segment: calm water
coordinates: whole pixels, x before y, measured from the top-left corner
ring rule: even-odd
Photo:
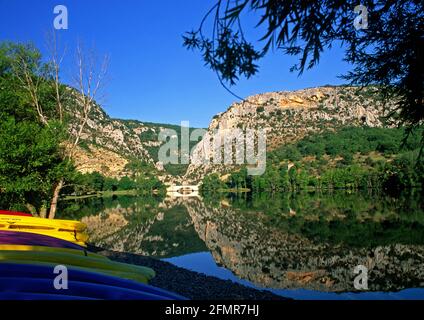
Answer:
[[[383,197],[370,194],[337,192],[332,194],[282,194],[271,196],[265,194],[253,197],[248,195],[238,196],[195,198],[168,198],[164,199],[127,197],[100,199],[96,198],[61,202],[61,217],[81,220],[88,225],[92,244],[113,250],[129,252],[160,258],[182,267],[258,288],[265,288],[282,295],[300,299],[397,299],[424,298],[424,207],[421,193],[398,197]],[[356,292],[353,283],[356,276],[353,271],[358,264],[368,267],[368,291]]]

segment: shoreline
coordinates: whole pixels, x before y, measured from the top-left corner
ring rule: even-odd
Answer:
[[[116,196],[138,196],[140,195],[138,191],[134,189],[130,190],[126,190],[108,191],[98,191],[94,193],[90,194],[78,195],[67,195],[64,196],[59,199],[65,201],[74,200],[92,198],[104,198]],[[151,194],[154,195],[156,194]]]
[[[129,253],[112,251],[101,248],[92,247],[88,250],[95,251],[115,261],[144,266],[151,268],[156,271],[156,276],[148,283],[154,286],[173,292],[192,300],[285,300],[290,299],[272,293],[268,291],[251,288],[234,282],[230,280],[224,280],[211,276],[178,267],[168,262],[153,258]]]

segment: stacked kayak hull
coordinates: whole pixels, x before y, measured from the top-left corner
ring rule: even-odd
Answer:
[[[156,295],[151,293],[135,290],[119,287],[115,287],[107,285],[82,282],[71,280],[68,281],[68,288],[59,290],[55,288],[51,279],[39,278],[9,277],[0,277],[0,288],[4,291],[49,294],[56,294],[59,292],[64,295],[79,296],[97,299],[118,300],[169,300],[164,297]]]
[[[20,300],[18,301],[27,300],[32,300],[30,301],[39,300],[56,300],[54,301],[65,300],[67,301],[72,300],[100,300],[91,298],[74,296],[69,295],[55,294],[30,293],[24,292],[8,292],[0,292],[0,300],[5,301],[13,301]]]
[[[42,219],[23,213],[0,210],[0,300],[129,300],[182,300],[186,298],[147,284],[155,275],[155,271],[146,267],[113,261],[102,255],[87,250],[86,245],[88,238],[86,231],[86,225],[77,221]],[[58,265],[65,266],[67,288],[55,288],[55,281],[59,275],[55,271]]]
[[[69,248],[61,248],[42,246],[17,245],[11,244],[0,244],[0,251],[21,251],[28,252],[32,254],[36,254],[38,252],[55,254],[58,253],[68,254],[72,255],[83,256],[93,257],[99,259],[108,260],[107,257],[101,255],[96,253],[90,252],[86,250],[73,249]]]
[[[74,287],[73,291],[60,290],[67,295],[76,296],[81,296],[93,299],[150,299],[165,299],[180,300],[185,298],[162,289],[157,288],[153,286],[102,274],[70,268],[68,270],[68,278],[73,280],[67,285]],[[28,292],[32,293],[36,289],[38,293],[42,292],[46,294],[50,294],[55,293],[49,288],[39,288],[40,285],[45,285],[49,287],[53,287],[53,281],[56,276],[53,265],[35,266],[30,266],[21,264],[5,263],[0,263],[0,289],[6,289],[15,292]],[[17,277],[28,279],[32,279],[43,280],[36,282],[28,282],[25,284],[15,285],[10,283],[10,279]],[[103,293],[99,293],[94,291],[85,292],[86,288],[97,289],[102,289]],[[116,296],[117,291],[120,291],[120,295]],[[115,292],[112,295],[109,291]],[[142,294],[136,294],[137,291]]]
[[[0,245],[12,244],[19,245],[41,246],[61,248],[67,248],[81,250],[86,250],[83,246],[61,239],[45,235],[27,232],[21,232],[0,230]]]
[[[12,211],[4,210],[0,210],[0,215],[6,215],[21,216],[32,217],[32,214],[21,212]]]
[[[40,262],[47,263],[52,263],[57,265],[61,265],[94,269],[103,273],[109,273],[116,274],[123,273],[131,276],[141,282],[147,283],[155,274],[152,269],[145,267],[116,262],[110,260],[104,257],[100,258],[95,256],[86,256],[65,252],[24,251],[7,250],[5,251],[0,251],[0,261],[5,262],[9,261],[24,262],[36,264]]]
[[[65,265],[68,269],[71,268],[74,270],[76,270],[88,272],[92,272],[100,275],[117,277],[126,280],[134,281],[136,282],[146,284],[150,280],[143,274],[135,272],[117,271],[104,269],[100,269],[85,267]],[[0,266],[6,263],[10,263],[28,265],[33,267],[36,266],[41,266],[54,267],[58,265],[57,263],[42,262],[34,261],[11,260],[7,260],[1,261],[0,259]]]
[[[49,236],[72,242],[84,246],[86,241],[88,240],[88,236],[86,232],[86,225],[78,221],[59,220],[55,220],[24,216],[4,215],[0,215],[0,230],[20,232],[27,232]]]

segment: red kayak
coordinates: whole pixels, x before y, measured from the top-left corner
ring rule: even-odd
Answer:
[[[19,212],[4,210],[0,210],[0,215],[10,215],[21,216],[25,216],[32,217],[32,214],[29,213]]]

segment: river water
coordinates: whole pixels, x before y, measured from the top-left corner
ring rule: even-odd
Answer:
[[[335,192],[330,194],[307,193],[295,194],[281,194],[237,195],[177,198],[169,197],[164,199],[122,196],[110,198],[92,198],[60,202],[60,218],[81,220],[88,225],[91,243],[112,250],[135,253],[163,259],[178,266],[258,288],[264,288],[281,295],[298,299],[424,299],[424,206],[421,194],[417,193],[394,197],[360,193]],[[354,281],[359,275],[362,287],[355,289]],[[353,270],[359,265],[366,268],[357,273]]]

